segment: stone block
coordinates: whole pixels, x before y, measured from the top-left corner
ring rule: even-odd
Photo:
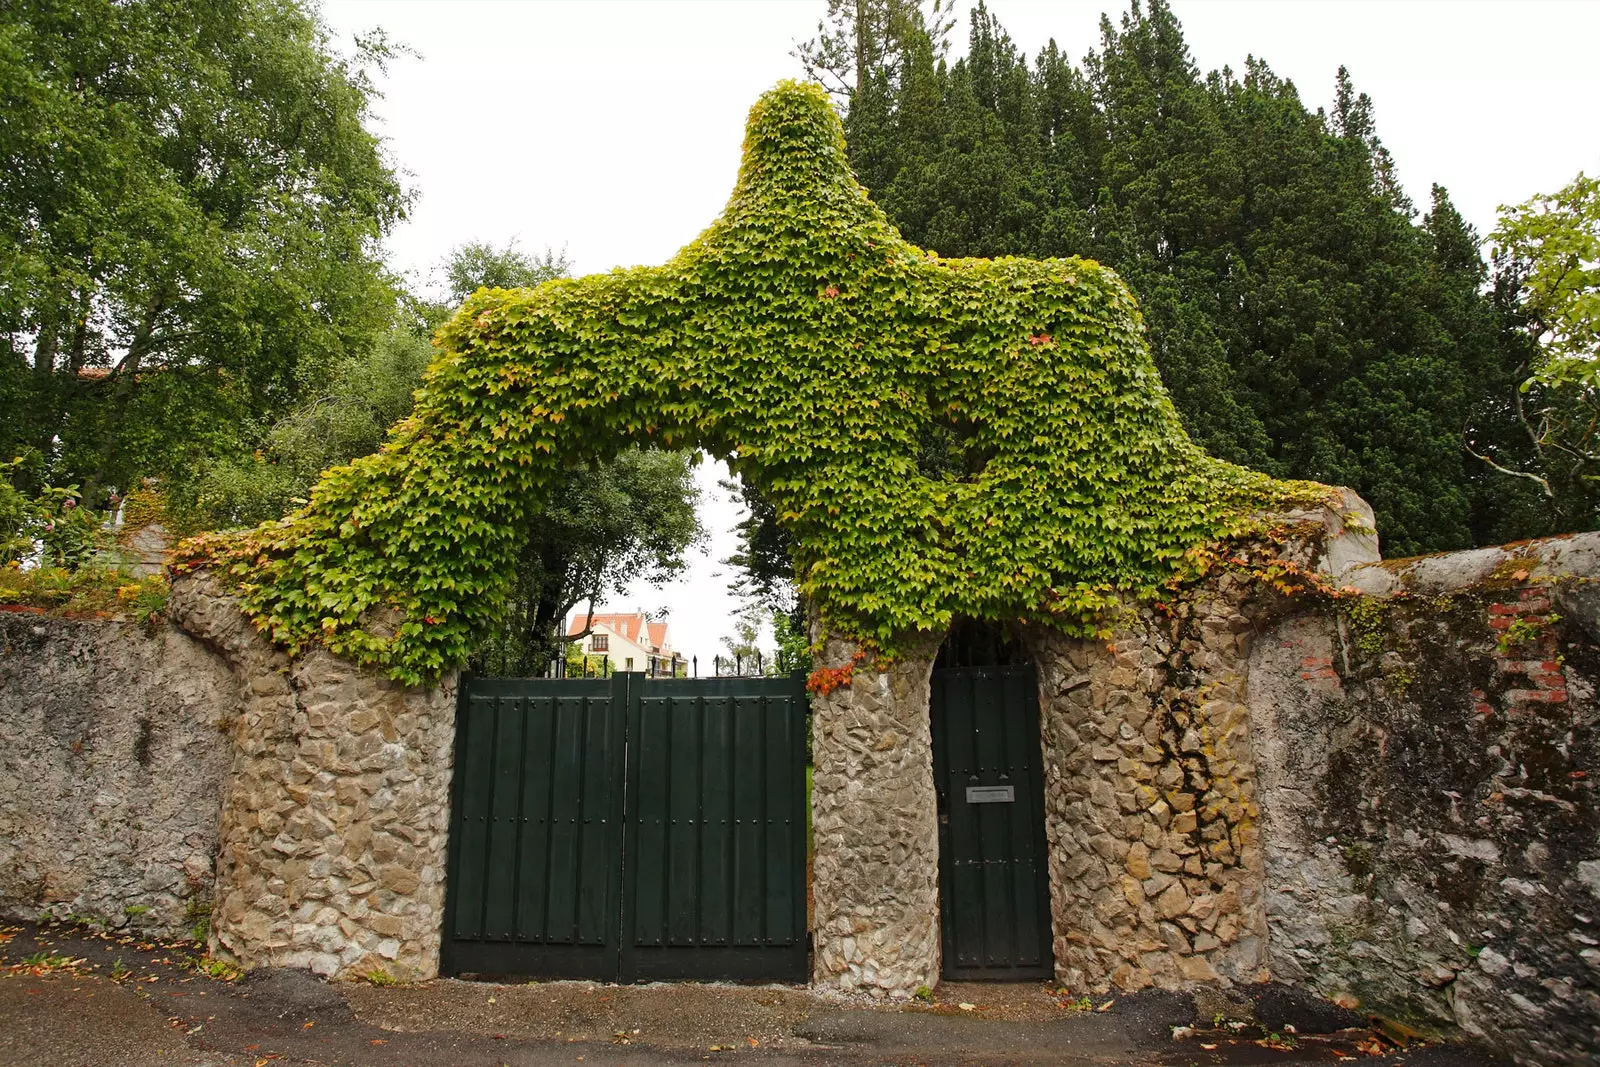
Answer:
[[[1172,919],[1184,914],[1188,911],[1191,902],[1182,884],[1174,882],[1161,892],[1155,901],[1158,912],[1163,918]]]
[[[1220,977],[1214,969],[1207,956],[1195,955],[1178,957],[1176,961],[1177,967],[1183,978],[1188,982],[1207,983],[1220,981]]]
[[[1131,876],[1141,881],[1150,877],[1151,873],[1150,857],[1149,850],[1141,841],[1130,846],[1125,862],[1126,868]]]
[[[1178,872],[1183,867],[1183,860],[1172,852],[1162,849],[1150,856],[1149,864],[1157,870],[1170,874]]]

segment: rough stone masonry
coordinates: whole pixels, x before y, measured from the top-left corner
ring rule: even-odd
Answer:
[[[128,927],[162,936],[183,936],[204,922],[210,906],[223,796],[230,770],[236,682],[225,661],[180,630],[121,622],[53,618],[30,612],[0,612],[0,906],[12,914],[35,919],[44,914],[84,917],[114,928]]]
[[[938,832],[929,712],[930,678],[937,642],[927,641],[884,671],[857,669],[857,647],[850,642],[827,636],[818,659],[822,669],[848,673],[845,683],[813,699],[814,982],[827,990],[904,997],[939,981]]]
[[[1250,628],[1245,580],[1227,574],[1165,612],[1143,606],[1105,643],[1073,641],[1045,631],[1032,634],[1041,673],[1041,724],[1046,763],[1046,810],[1057,972],[1073,988],[1138,988],[1231,980],[1252,981],[1266,976],[1261,848],[1242,655]]]
[[[1262,857],[1246,684],[1248,637],[1258,618],[1282,609],[1284,599],[1226,571],[1171,605],[1128,604],[1110,641],[1077,640],[1037,627],[1024,633],[1039,668],[1045,800],[1055,962],[1058,977],[1073,989],[1124,989],[1263,978],[1268,974]],[[904,999],[939,976],[938,849],[928,705],[935,641],[876,672],[850,642],[828,638],[819,665],[830,672],[852,665],[847,683],[814,701],[815,981],[822,987]],[[1289,549],[1308,568],[1329,572],[1378,558],[1369,508],[1351,493],[1343,505],[1281,518],[1301,532]]]
[[[1271,974],[1429,1030],[1461,1029],[1526,1064],[1589,1064],[1600,1054],[1600,716],[1595,687],[1600,668],[1600,533],[1359,567],[1347,577],[1364,595],[1339,601],[1338,610],[1282,618],[1255,638],[1249,664],[1250,698],[1263,813]]]

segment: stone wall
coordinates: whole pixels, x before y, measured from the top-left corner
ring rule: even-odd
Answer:
[[[1070,640],[1042,628],[1023,631],[1039,670],[1054,953],[1058,978],[1077,991],[1282,979],[1424,1030],[1468,1033],[1527,1063],[1591,1063],[1600,1041],[1600,533],[1394,563],[1375,563],[1369,513],[1352,497],[1340,508],[1283,519],[1292,561],[1350,584],[1346,595],[1292,595],[1230,569],[1170,600],[1127,605],[1108,640]],[[244,964],[307,967],[327,976],[425,978],[438,973],[454,735],[455,677],[429,689],[400,687],[317,650],[292,661],[256,634],[231,598],[202,574],[176,581],[163,627],[0,613],[0,908],[31,915],[46,907],[172,934],[187,928],[213,899],[210,949]],[[881,670],[846,640],[824,639],[816,678],[834,687],[814,700],[814,982],[822,989],[903,998],[940,976],[938,838],[928,705],[935,636]]]
[[[76,916],[113,928],[129,927],[161,936],[186,935],[209,911],[223,790],[231,759],[231,734],[237,704],[236,685],[225,663],[205,646],[173,628],[104,620],[67,620],[26,612],[0,612],[0,913],[36,919],[43,911]]]
[[[1363,522],[1347,534],[1339,515],[1290,516],[1290,558],[1348,583],[1347,595],[1283,596],[1269,585],[1226,573],[1165,602],[1129,604],[1108,641],[1076,641],[1042,629],[1026,634],[1039,669],[1056,975],[1073,990],[1164,988],[1276,978],[1432,1033],[1470,1035],[1526,1063],[1590,1063],[1600,1047],[1600,719],[1600,533],[1392,563],[1377,563]]]
[[[1126,606],[1110,640],[1074,640],[1039,627],[1022,634],[1039,666],[1046,825],[1055,966],[1058,978],[1073,989],[1122,990],[1263,979],[1267,976],[1265,881],[1246,681],[1251,636],[1266,618],[1292,608],[1277,591],[1228,572],[1170,602]],[[905,657],[883,673],[858,664],[848,684],[814,700],[815,981],[828,988],[904,997],[939,975],[938,842],[929,727],[929,676],[938,639],[928,638],[923,654]],[[1307,570],[1333,574],[1378,558],[1370,508],[1352,493],[1334,506],[1277,517],[1286,557]],[[817,664],[823,676],[856,662],[856,646],[829,639]]]
[[[1254,720],[1267,867],[1270,964],[1272,975],[1429,1031],[1463,1030],[1527,1064],[1589,1064],[1600,1051],[1600,715],[1595,689],[1600,666],[1600,534],[1585,535],[1359,568],[1348,579],[1367,595],[1337,602],[1336,609],[1283,620],[1257,639],[1250,663],[1250,709]]]
[[[455,675],[433,688],[404,688],[318,649],[292,660],[257,634],[232,599],[203,574],[176,580],[168,607],[169,618],[222,653],[239,679],[241,708],[233,734],[233,758],[222,806],[220,848],[210,949],[247,966],[303,967],[327,976],[358,977],[380,972],[402,979],[430,978],[438,974],[455,716]]]

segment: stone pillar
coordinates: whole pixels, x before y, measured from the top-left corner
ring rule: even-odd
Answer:
[[[857,645],[829,637],[815,666],[835,673],[849,666],[849,680],[813,701],[814,769],[813,797],[815,986],[822,991],[867,993],[877,997],[908,998],[921,986],[936,986],[940,970],[938,878],[938,834],[929,713],[929,682],[937,638],[879,672],[870,659],[857,660]]]
[[[1275,615],[1300,607],[1241,573],[1224,571],[1160,602],[1124,605],[1110,641],[1076,640],[1039,627],[1026,633],[1039,667],[1046,818],[1055,960],[1058,979],[1074,990],[1174,988],[1196,983],[1261,980],[1267,975],[1265,876],[1248,692],[1250,645],[1254,631]],[[1276,540],[1257,546],[1263,553],[1335,577],[1378,557],[1370,507],[1350,490],[1340,490],[1321,505],[1275,516]],[[1300,677],[1316,685],[1313,671]]]
[[[332,977],[362,977],[379,970],[402,980],[436,977],[441,937],[455,715],[455,674],[433,688],[406,688],[318,649],[291,660],[256,633],[233,600],[205,575],[175,581],[167,613],[175,623],[219,650],[230,663],[241,686],[241,709],[235,730],[233,764],[224,801],[209,949],[244,966],[302,967]]]
[[[1241,612],[1245,581],[1227,574],[1161,611],[1148,606],[1126,612],[1111,642],[1075,640],[1047,630],[1030,633],[1040,673],[1052,916],[1057,977],[1073,990],[1175,988],[1194,983],[1259,979],[1265,964],[1264,866],[1259,841],[1246,697],[1248,618]]]

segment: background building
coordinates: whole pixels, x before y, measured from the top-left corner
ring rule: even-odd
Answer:
[[[577,612],[568,621],[567,637],[576,637],[587,628],[591,631],[582,639],[581,648],[585,656],[604,657],[612,670],[645,672],[654,675],[676,675],[684,661],[671,647],[666,621],[651,621],[644,613],[597,613],[592,616],[585,612]]]

